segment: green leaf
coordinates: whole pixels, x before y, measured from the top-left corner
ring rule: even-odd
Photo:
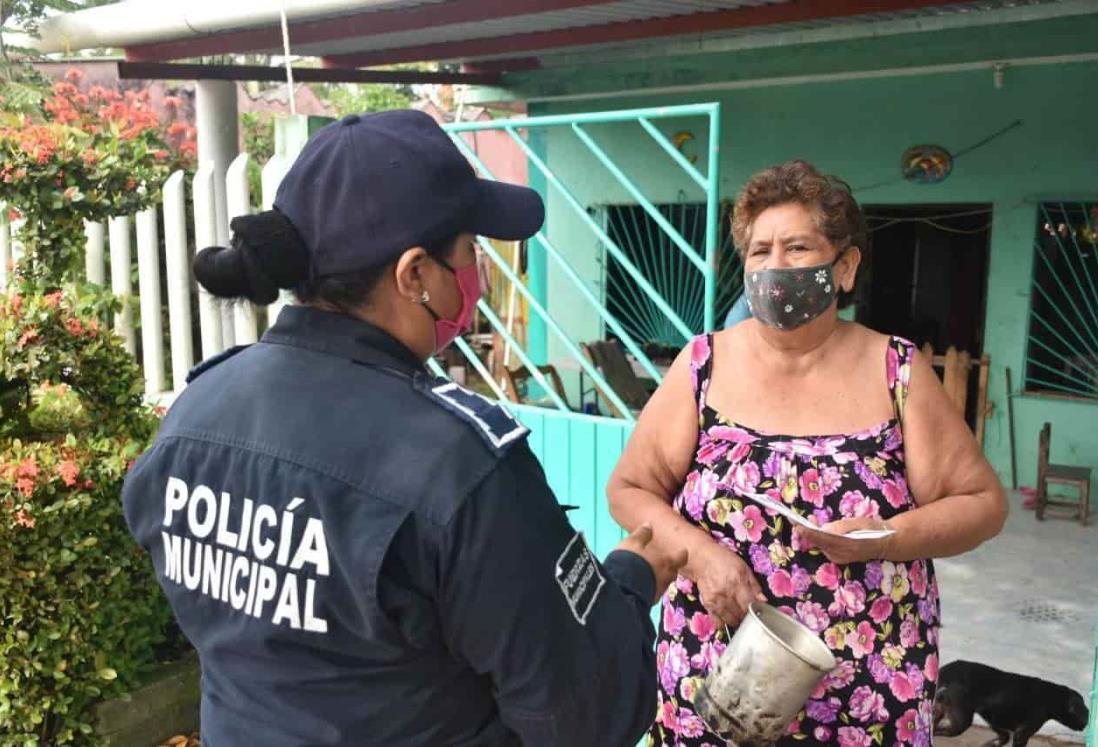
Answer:
[[[117,679],[118,675],[116,671],[112,668],[104,668],[97,671],[97,675],[103,680],[112,681]]]

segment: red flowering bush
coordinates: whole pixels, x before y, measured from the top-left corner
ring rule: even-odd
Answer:
[[[141,371],[120,340],[102,323],[121,303],[104,290],[97,291],[76,282],[83,255],[84,220],[128,213],[150,206],[179,154],[160,133],[155,116],[143,96],[79,92],[71,81],[56,84],[40,118],[0,116],[0,198],[15,206],[27,220],[20,237],[27,251],[6,294],[0,299],[0,745],[97,744],[91,725],[91,705],[133,687],[144,668],[156,662],[157,648],[178,635],[147,558],[128,535],[120,505],[121,485],[129,463],[150,443],[158,420],[144,400]]]
[[[97,300],[60,290],[49,294],[0,296],[0,620],[0,731],[11,744],[94,744],[89,708],[100,699],[127,691],[169,636],[171,616],[143,551],[131,541],[122,515],[119,494],[128,465],[150,441],[156,426],[156,414],[142,402],[142,379],[137,365],[115,336],[98,323]]]
[[[157,202],[162,183],[174,169],[191,164],[196,153],[193,127],[177,123],[164,130],[146,92],[116,92],[93,85],[86,94],[77,87],[81,75],[74,69],[65,81],[55,82],[37,117],[21,113],[0,113],[0,200],[26,221],[19,236],[31,255],[20,270],[40,278],[74,279],[80,268],[84,220],[100,221],[114,215],[132,214]]]

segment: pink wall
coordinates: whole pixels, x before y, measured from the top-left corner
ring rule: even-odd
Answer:
[[[463,138],[474,152],[498,180],[527,185],[527,158],[506,132],[490,130],[464,134]],[[429,114],[442,125],[453,121],[452,114],[444,113],[431,102],[422,102],[416,107]],[[468,121],[491,121],[487,111],[479,107],[466,108],[464,119]]]

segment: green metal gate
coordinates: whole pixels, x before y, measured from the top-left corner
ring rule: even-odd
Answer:
[[[444,129],[485,178],[495,178],[462,136],[473,131],[505,132],[528,159],[532,182],[546,200],[560,200],[634,286],[646,309],[684,340],[715,326],[718,299],[717,272],[720,234],[719,173],[720,105],[706,104],[449,124]],[[581,351],[580,341],[571,336],[553,314],[555,306],[581,299],[656,383],[663,379],[659,369],[652,361],[618,309],[609,310],[553,240],[554,227],[551,220],[531,241],[529,283],[524,281],[491,243],[480,239],[480,248],[526,301],[531,315],[527,345],[518,344],[496,310],[483,299],[477,308],[552,402],[552,408],[539,408],[512,402],[465,340],[455,343],[469,364],[508,408],[531,429],[530,445],[544,466],[550,484],[562,502],[579,506],[571,519],[591,539],[597,553],[606,554],[621,539],[621,532],[608,513],[604,496],[607,479],[621,452],[635,419],[626,403]],[[652,239],[679,252],[676,268],[684,287],[698,288],[701,297],[690,302],[699,309],[703,330],[683,319],[681,299],[667,298],[680,288],[652,282],[653,274],[637,266],[635,253],[627,252],[590,213],[593,206],[578,198],[576,186],[586,175],[562,173],[551,166],[537,135],[551,128],[563,128],[583,144],[591,158],[590,168],[602,168],[655,226]],[[608,153],[591,132],[591,126],[605,123],[636,124],[669,159],[662,165],[681,170],[698,193],[696,201],[703,206],[696,216],[704,228],[693,234],[704,238],[704,246],[696,247]],[[578,367],[623,416],[618,419],[572,412],[539,370],[535,360],[544,356],[544,336],[553,335]],[[676,147],[660,123],[700,117],[709,131],[704,173],[694,166]],[[544,272],[550,260],[568,282],[567,291],[548,292]]]

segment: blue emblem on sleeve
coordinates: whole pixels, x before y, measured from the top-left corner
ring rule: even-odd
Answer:
[[[434,381],[424,389],[430,398],[472,425],[474,429],[496,454],[502,454],[509,446],[525,437],[530,431],[515,419],[503,406],[481,395],[466,389],[455,383],[447,381]]]

